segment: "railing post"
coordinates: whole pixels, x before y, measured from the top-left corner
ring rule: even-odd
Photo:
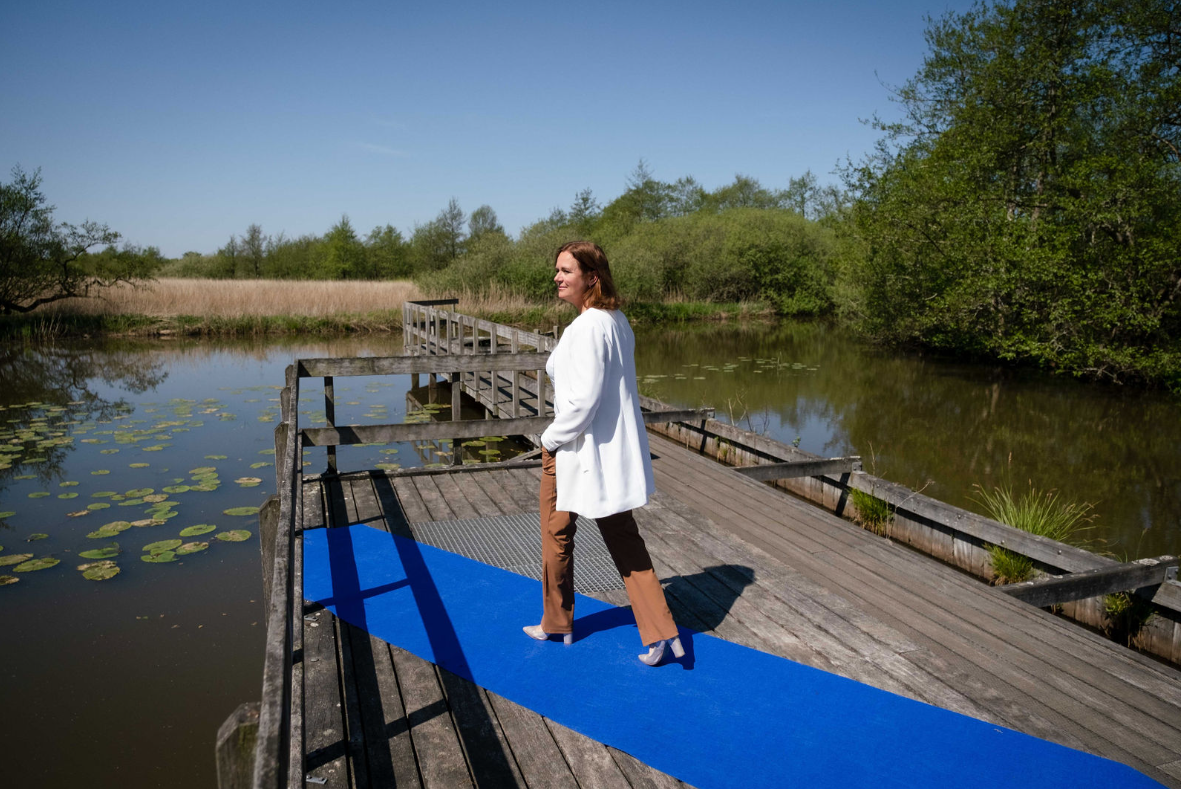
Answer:
[[[512,417],[519,417],[520,397],[520,389],[521,383],[519,369],[512,371]],[[512,353],[517,353],[519,344],[517,330],[513,328],[510,341]]]
[[[335,428],[334,387],[333,376],[324,376],[325,413],[328,428]],[[325,473],[333,476],[337,474],[337,447],[334,445],[327,448],[327,456],[328,466]]]
[[[452,372],[450,377],[451,383],[451,401],[452,421],[459,421],[461,417],[461,395],[460,372]],[[458,466],[462,464],[462,439],[452,438],[452,446],[453,454],[452,465]]]

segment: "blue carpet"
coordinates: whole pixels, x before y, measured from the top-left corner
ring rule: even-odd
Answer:
[[[589,737],[615,747],[700,789],[715,787],[942,787],[994,789],[998,786],[1067,787],[1071,789],[1161,786],[1130,767],[882,691],[847,679],[687,629],[680,630],[687,657],[654,669],[636,661],[641,648],[631,612],[580,595],[576,603],[575,644],[531,641],[520,628],[540,619],[540,582],[364,526],[304,532],[304,594],[349,623]]]

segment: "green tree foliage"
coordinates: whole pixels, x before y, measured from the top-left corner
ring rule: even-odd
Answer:
[[[375,227],[365,239],[365,248],[368,261],[368,270],[367,275],[369,279],[404,279],[409,277],[412,273],[407,245],[400,231],[387,223],[384,227]]]
[[[353,228],[347,216],[342,216],[341,220],[329,230],[313,253],[313,259],[315,270],[320,277],[326,279],[363,279],[368,272],[366,250]]]
[[[487,234],[492,233],[504,236],[505,232],[503,227],[499,222],[495,211],[489,206],[485,204],[473,211],[468,222],[469,231],[468,236],[469,243],[476,243]]]
[[[13,169],[11,183],[0,183],[0,314],[29,312],[41,305],[67,298],[88,296],[94,289],[149,277],[163,261],[157,249],[126,247],[122,251],[113,248],[121,236],[103,224],[87,221],[78,226],[53,221],[54,206],[48,205],[41,189],[40,170],[28,174],[18,166]],[[91,254],[90,250],[98,246],[107,247],[100,254]]]
[[[841,310],[874,336],[1045,364],[1115,381],[1131,377],[1161,378],[1181,387],[1181,121],[1181,37],[1175,3],[1158,0],[1082,0],[1072,3],[1018,0],[950,14],[928,26],[929,52],[918,74],[896,92],[905,118],[896,124],[879,124],[886,134],[875,155],[844,173],[858,200],[851,217],[863,255],[850,257],[839,299]]]

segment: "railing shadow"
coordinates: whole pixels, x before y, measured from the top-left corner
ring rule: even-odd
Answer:
[[[517,783],[512,758],[506,751],[498,732],[498,725],[489,713],[486,700],[480,688],[471,681],[471,673],[461,646],[444,608],[437,588],[426,567],[409,523],[390,479],[382,475],[373,478],[377,495],[386,516],[386,523],[390,533],[408,539],[396,541],[398,550],[428,632],[428,637],[436,657],[447,655],[450,670],[440,667],[438,674],[473,776],[484,786],[511,786]]]

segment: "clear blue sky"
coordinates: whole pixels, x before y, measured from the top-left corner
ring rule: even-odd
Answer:
[[[38,2],[5,2],[0,10],[0,179],[7,182],[13,165],[42,170],[43,190],[64,222],[104,221],[131,243],[157,246],[169,257],[191,250],[211,252],[255,222],[268,234],[321,234],[346,213],[360,234],[390,222],[407,234],[456,197],[466,212],[489,203],[510,233],[570,203],[578,191],[589,186],[602,204],[618,195],[641,156],[661,181],[691,175],[712,190],[742,172],[773,188],[810,169],[826,182],[839,159],[862,157],[878,136],[858,119],[896,114],[883,83],[897,85],[915,73],[925,52],[923,17],[968,8],[967,0],[740,2],[338,2]]]

